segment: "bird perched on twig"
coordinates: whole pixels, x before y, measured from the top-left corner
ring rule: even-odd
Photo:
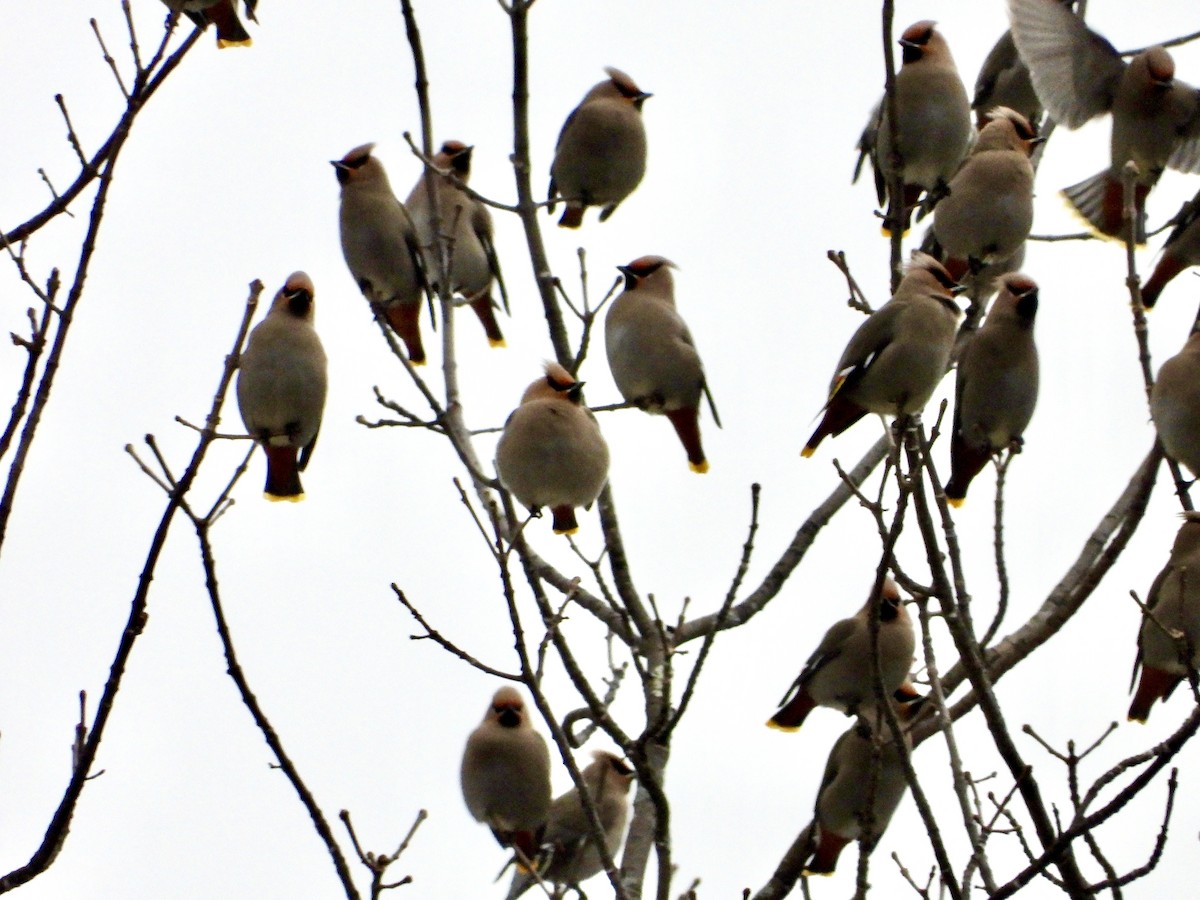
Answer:
[[[1125,62],[1113,45],[1057,0],[1008,0],[1013,37],[1021,57],[1029,69],[1036,93],[1049,114],[1070,129],[1106,113],[1112,113],[1111,164],[1105,171],[1063,190],[1065,197],[1090,226],[1104,236],[1123,237],[1126,220],[1121,175],[1128,160],[1135,163],[1138,171],[1134,182],[1136,215],[1134,237],[1139,244],[1145,241],[1145,199],[1167,166],[1185,172],[1200,172],[1200,92],[1175,78],[1175,63],[1169,52],[1160,46],[1151,47]]]
[[[913,210],[925,197],[926,213],[951,179],[968,149],[972,134],[970,110],[966,92],[946,40],[928,19],[909,26],[899,39],[903,62],[895,77],[896,145],[893,149],[886,98],[876,106],[858,142],[859,156],[852,180],[857,182],[864,160],[869,158],[875,174],[876,196],[886,212],[895,199],[888,196],[889,184],[896,171],[894,157],[898,157],[903,188],[903,230],[907,232]],[[894,223],[885,218],[884,233],[889,234]]]
[[[858,327],[837,364],[822,419],[801,453],[809,457],[826,435],[839,435],[868,413],[901,416],[921,411],[947,370],[955,338],[956,326],[961,313],[953,298],[961,290],[942,265],[927,254],[916,252],[893,297]]]
[[[290,275],[275,297],[264,319],[252,331],[240,359],[236,392],[240,412],[248,433],[263,447],[267,460],[265,495],[269,500],[300,501],[304,496],[298,472],[305,469],[312,454],[320,428],[327,389],[326,356],[314,326],[314,286],[307,274],[299,271]]]
[[[595,85],[567,118],[560,133],[551,167],[548,210],[553,214],[559,195],[567,204],[558,225],[577,229],[588,206],[601,206],[599,221],[606,221],[621,202],[629,196],[642,180],[646,169],[647,139],[641,111],[644,101],[653,95],[641,90],[627,74],[613,67],[605,67],[610,78]]]
[[[875,705],[874,672],[871,655],[870,620],[874,598],[870,598],[854,616],[839,621],[830,627],[784,698],[781,707],[766,724],[770,727],[786,731],[798,730],[812,709],[821,706],[837,709],[849,715],[858,715]],[[905,698],[915,694],[906,684],[913,659],[915,639],[911,620],[902,603],[898,587],[892,579],[886,577],[881,588],[879,603],[879,628],[877,640],[881,686],[884,696],[889,697],[899,691]]]
[[[1155,579],[1149,591],[1138,639],[1138,651],[1132,678],[1137,679],[1140,666],[1141,674],[1128,714],[1129,720],[1145,722],[1155,701],[1167,699],[1181,681],[1200,664],[1200,513],[1184,512],[1184,521],[1177,533],[1167,563]]]
[[[706,397],[715,422],[720,428],[720,420],[707,385],[702,363],[687,325],[676,310],[671,262],[660,256],[643,256],[618,269],[625,275],[625,289],[610,306],[605,322],[605,342],[609,366],[618,389],[624,398],[646,412],[663,414],[670,420],[686,452],[690,468],[699,473],[707,472],[709,466],[702,447],[698,420],[701,395]]]
[[[405,202],[426,259],[425,270],[435,293],[443,248],[448,258],[450,291],[463,296],[481,322],[490,344],[495,347],[504,346],[504,339],[495,315],[496,303],[492,296],[492,285],[497,285],[507,312],[508,298],[493,240],[493,220],[486,205],[464,192],[446,175],[435,172],[432,187],[435,201],[432,205],[424,175],[420,177]],[[452,139],[444,143],[433,159],[434,165],[453,174],[464,184],[469,180],[473,147]],[[435,206],[442,239],[435,235],[433,225]]]
[[[1200,191],[1192,199],[1184,204],[1173,219],[1174,225],[1162,249],[1162,254],[1149,278],[1142,289],[1142,302],[1147,309],[1154,308],[1165,286],[1185,269],[1200,264]]]
[[[970,483],[993,455],[1011,447],[1020,448],[1037,400],[1039,381],[1038,357],[1033,332],[1039,298],[1038,285],[1024,274],[1008,274],[1000,279],[1001,289],[982,328],[969,339],[961,352],[957,367],[955,406],[951,442],[951,477],[944,490],[951,505],[959,506],[964,502]]]
[[[1193,332],[1177,354],[1166,360],[1160,368],[1151,392],[1150,403],[1151,415],[1160,440],[1167,455],[1184,465],[1195,475],[1200,475],[1200,332]]]
[[[375,144],[366,144],[353,149],[340,160],[332,161],[341,190],[339,213],[339,228],[344,258],[355,281],[372,306],[383,311],[388,322],[404,343],[410,362],[422,366],[426,360],[419,325],[422,294],[428,294],[428,283],[416,230],[410,214],[393,192],[383,165],[371,154]]]
[[[570,534],[578,530],[575,507],[590,507],[607,481],[609,451],[594,416],[582,403],[582,384],[560,365],[552,362],[546,364],[544,377],[533,382],[525,391],[520,404],[509,416],[496,448],[496,466],[501,481],[517,500],[536,513],[543,507],[549,507],[553,515],[553,528],[556,533]]]
[[[218,48],[224,48],[234,46],[249,46],[253,43],[251,37],[240,20],[236,6],[236,0],[163,0],[164,4],[173,11],[183,13],[199,28],[203,29],[212,24],[216,30]],[[246,17],[256,22],[255,10],[258,0],[243,0]]]
[[[506,685],[496,691],[481,723],[468,737],[460,769],[460,781],[466,805],[474,818],[488,826],[502,846],[513,846],[529,864],[536,856],[549,809],[551,796],[549,752],[545,740],[534,730],[520,692]]]

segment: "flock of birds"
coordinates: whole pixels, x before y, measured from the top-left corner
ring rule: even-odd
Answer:
[[[1177,80],[1169,51],[1157,45],[1126,60],[1060,0],[1008,0],[1011,28],[988,54],[970,102],[945,39],[928,20],[905,29],[893,106],[881,100],[859,142],[860,162],[871,160],[881,207],[901,211],[884,232],[932,214],[932,226],[891,298],[856,330],[836,367],[821,421],[801,452],[806,456],[868,414],[900,417],[921,411],[956,357],[957,381],[947,499],[960,505],[972,480],[996,453],[1019,448],[1038,396],[1038,359],[1033,337],[1039,286],[1020,270],[1033,218],[1033,152],[1043,111],[1070,129],[1108,112],[1112,117],[1111,166],[1062,193],[1098,235],[1145,241],[1145,199],[1166,167],[1200,173],[1200,91]],[[508,308],[487,206],[468,191],[472,147],[447,140],[403,204],[367,144],[332,162],[341,187],[340,232],[346,264],[366,298],[385,315],[414,366],[425,362],[419,323],[423,301],[444,284],[477,314],[490,344],[503,344],[493,287]],[[877,841],[906,790],[900,751],[880,726],[876,687],[904,721],[923,701],[908,679],[914,651],[913,627],[895,584],[887,578],[858,613],[831,626],[768,725],[794,731],[817,706],[838,709],[857,721],[833,746],[819,789],[807,873],[830,873],[848,841]],[[603,868],[578,788],[550,799],[550,756],[516,689],[499,689],[464,752],[460,777],[467,807],[516,857],[510,900],[537,882],[574,886]],[[325,356],[313,326],[313,284],[299,271],[288,278],[242,353],[237,394],[246,429],[266,450],[268,498],[296,500],[303,496],[299,478],[317,439],[325,393]],[[708,469],[698,426],[702,395],[720,424],[690,332],[675,307],[670,260],[646,255],[622,267],[624,289],[607,312],[605,342],[613,377],[626,402],[670,419],[694,472]],[[608,478],[609,451],[573,373],[550,362],[509,417],[495,451],[499,480],[529,510],[551,509],[555,533],[574,532],[577,507],[590,507]],[[548,206],[564,202],[560,226],[578,228],[588,207],[599,207],[601,222],[639,185],[645,170],[644,92],[624,73],[612,68],[566,119],[552,163]],[[1200,569],[1200,515],[1188,514],[1150,593],[1137,647],[1141,675],[1128,717],[1142,722],[1200,660],[1200,580],[1186,575]],[[1161,368],[1151,399],[1152,417],[1167,454],[1200,475],[1200,332]],[[610,853],[618,849],[626,822],[632,771],[619,757],[601,751],[581,774]],[[1179,215],[1141,300],[1151,308],[1172,278],[1200,261],[1200,193]],[[233,0],[163,0],[201,25],[214,24],[221,45],[250,42]],[[994,298],[982,327],[959,348],[957,296],[968,285]],[[1136,165],[1131,219],[1127,214],[1121,174],[1130,160]],[[870,631],[876,614],[880,686],[875,682]],[[902,198],[887,197],[892,183],[903,185]],[[251,19],[256,0],[243,0]]]

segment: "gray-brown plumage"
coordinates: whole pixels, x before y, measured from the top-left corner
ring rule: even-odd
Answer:
[[[1098,233],[1123,238],[1125,223],[1121,173],[1127,161],[1135,162],[1139,171],[1135,182],[1136,240],[1144,241],[1145,198],[1167,166],[1185,172],[1200,172],[1200,94],[1193,87],[1175,79],[1175,62],[1164,48],[1155,46],[1125,62],[1110,42],[1087,27],[1083,20],[1056,0],[1008,0],[1014,40],[1042,104],[1055,120],[1073,129],[1104,113],[1112,113],[1111,164],[1105,171],[1062,191],[1074,208]]]
[[[960,281],[968,272],[979,272],[984,266],[1006,260],[1019,250],[1030,233],[1033,220],[1033,193],[1034,171],[1029,157],[1037,136],[1028,121],[1016,111],[1001,107],[990,111],[988,123],[980,133],[968,157],[950,182],[947,195],[940,201],[934,212],[933,232],[942,252],[940,257],[951,276]]]
[[[968,98],[947,43],[932,21],[925,20],[909,26],[899,39],[903,62],[895,80],[895,99],[897,114],[897,149],[901,164],[904,199],[903,231],[907,231],[912,211],[926,194],[932,201],[955,173],[970,144],[972,129]],[[859,140],[859,156],[853,177],[856,182],[865,158],[870,158],[875,174],[876,190],[879,204],[886,209],[889,203],[888,185],[893,173],[891,131],[886,103],[880,100]],[[889,234],[892,223],[885,221],[884,232]]]
[[[384,312],[391,326],[404,342],[410,361],[415,365],[423,365],[426,359],[418,322],[422,299],[428,288],[420,246],[412,219],[393,192],[384,167],[372,154],[373,143],[352,149],[342,160],[332,161],[341,190],[339,222],[342,249],[347,265],[359,288],[371,304]]]
[[[998,106],[1010,108],[1019,113],[1035,126],[1042,113],[1042,107],[1033,88],[1028,69],[1020,58],[1010,31],[1005,31],[988,54],[978,74],[971,106],[976,115],[976,128],[981,129],[988,123],[987,113]]]
[[[506,685],[496,692],[481,723],[468,737],[460,769],[461,786],[468,810],[475,819],[487,825],[503,846],[514,846],[528,863],[536,857],[551,801],[550,758],[546,742],[534,729],[520,692]]]
[[[702,447],[698,421],[701,395],[707,396],[714,420],[721,424],[708,390],[702,363],[687,325],[676,310],[671,262],[659,256],[644,256],[618,269],[625,275],[625,290],[610,306],[605,322],[605,343],[609,365],[616,385],[625,400],[650,413],[664,414],[671,422],[686,452],[690,468],[699,473],[707,472],[709,466]]]
[[[1134,678],[1140,677],[1128,714],[1130,720],[1145,722],[1155,701],[1167,699],[1178,684],[1187,676],[1189,668],[1200,666],[1200,513],[1188,512],[1177,534],[1166,565],[1154,580],[1146,600],[1150,615],[1144,616],[1138,638],[1138,652],[1134,668]],[[1167,630],[1177,632],[1180,640],[1176,640]]]
[[[595,85],[566,119],[557,141],[549,188],[550,212],[554,212],[556,196],[566,201],[566,208],[558,224],[563,227],[579,228],[585,209],[590,206],[602,206],[598,220],[605,221],[642,180],[646,169],[647,139],[641,111],[644,101],[652,95],[639,89],[629,76],[615,68],[607,67],[608,79]]]
[[[1183,348],[1161,366],[1151,393],[1150,407],[1153,421],[1167,455],[1184,465],[1195,475],[1200,475],[1200,331],[1190,335]]]
[[[267,457],[266,498],[272,500],[300,501],[304,496],[299,474],[307,465],[313,451],[321,423],[327,388],[327,360],[314,326],[314,286],[308,275],[299,271],[291,274],[276,295],[264,319],[252,331],[240,359],[236,391],[240,413],[248,433],[262,446]]]
[[[544,882],[565,886],[576,886],[604,869],[601,855],[593,840],[588,818],[577,789],[573,788],[553,800],[547,821],[544,840],[546,854],[537,867],[539,875]],[[594,803],[610,855],[616,855],[622,841],[629,809],[628,796],[634,772],[622,759],[610,753],[597,750],[591,763],[580,774]],[[518,872],[514,877],[506,900],[515,900],[536,882],[531,874]]]
[[[866,844],[872,848],[886,828],[907,790],[901,751],[884,723],[878,723],[879,735],[875,735],[872,725],[861,719],[839,738],[830,751],[815,804],[815,832],[812,836],[811,854],[803,869],[804,874],[830,875],[835,871],[838,858],[845,845],[866,835]],[[906,749],[911,749],[908,736],[904,734]],[[883,743],[877,752],[874,745],[877,740]]]
[[[608,479],[609,451],[594,416],[582,403],[581,390],[583,385],[557,363],[547,363],[545,376],[532,383],[524,393],[521,403],[508,418],[496,450],[496,465],[501,481],[517,500],[534,512],[548,506],[552,511],[554,532],[569,534],[578,530],[574,507],[590,507]]]
[[[875,705],[874,674],[871,656],[870,618],[873,601],[869,600],[854,616],[836,622],[827,632],[782,701],[781,708],[767,723],[770,727],[786,731],[798,730],[810,712],[817,706],[833,708],[850,715],[857,715]],[[890,697],[906,683],[913,659],[915,640],[911,620],[902,602],[897,585],[889,578],[883,582],[879,604],[879,631],[877,636],[882,689],[885,696]]]
[[[1200,265],[1200,191],[1194,198],[1183,205],[1173,220],[1174,226],[1163,247],[1162,253],[1151,276],[1142,288],[1142,301],[1147,310],[1155,306],[1164,287],[1179,274],[1190,267]]]
[[[497,285],[507,311],[508,299],[493,241],[493,223],[489,210],[484,204],[466,194],[447,176],[435,173],[432,186],[436,201],[431,205],[429,189],[422,174],[405,202],[413,221],[420,244],[425,253],[425,269],[431,282],[437,282],[444,261],[440,254],[446,253],[450,267],[449,282],[451,292],[462,296],[478,317],[492,346],[504,346],[504,338],[495,315],[496,303],[492,296],[493,284]],[[465,185],[469,180],[473,147],[458,141],[446,141],[433,159],[435,166],[451,173]],[[435,207],[439,231],[445,237],[439,241],[433,227]]]
[[[965,345],[958,361],[955,405],[951,446],[951,477],[944,490],[951,505],[959,506],[964,502],[970,483],[993,455],[1011,447],[1018,449],[1023,445],[1023,434],[1033,414],[1039,387],[1038,356],[1033,333],[1039,298],[1037,284],[1025,274],[1010,274],[1001,279],[1001,291],[993,303],[984,325]]]
[[[832,379],[823,417],[801,453],[810,457],[825,436],[840,434],[869,412],[897,416],[920,412],[945,374],[951,356],[960,310],[953,297],[960,290],[943,266],[927,254],[913,253],[913,258],[894,296],[860,325],[841,356]]]
[[[202,29],[212,24],[216,31],[218,47],[223,48],[234,46],[251,46],[252,40],[240,19],[237,11],[236,0],[163,0],[166,6],[173,11],[182,12],[198,27]],[[245,15],[252,21],[257,21],[255,15],[256,0],[244,0]]]

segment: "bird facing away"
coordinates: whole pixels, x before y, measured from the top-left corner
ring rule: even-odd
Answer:
[[[1029,157],[1038,136],[1024,116],[1010,109],[999,107],[990,111],[988,123],[979,134],[970,154],[950,182],[948,194],[940,201],[934,211],[933,233],[943,252],[943,263],[952,277],[960,281],[968,272],[977,273],[986,265],[994,265],[1010,258],[1022,247],[1032,228],[1034,171]]]
[[[185,14],[197,27],[202,29],[211,24],[215,26],[218,48],[224,48],[234,46],[251,46],[252,40],[239,18],[236,6],[236,0],[163,0],[168,9]],[[256,22],[255,9],[258,0],[244,0],[244,7],[247,18]]]
[[[1144,242],[1145,198],[1167,166],[1185,172],[1200,172],[1200,92],[1175,78],[1175,64],[1170,54],[1160,46],[1153,47],[1124,62],[1116,49],[1058,0],[1008,0],[1013,37],[1042,104],[1054,119],[1073,129],[1104,113],[1112,113],[1111,164],[1106,170],[1062,191],[1072,206],[1100,234],[1123,238],[1126,225],[1121,174],[1126,162],[1132,160],[1138,168],[1135,184],[1135,240]]]
[[[829,754],[816,800],[812,852],[802,871],[807,875],[829,875],[834,872],[842,849],[851,841],[862,839],[872,848],[884,831],[907,790],[902,754],[886,725],[880,722],[878,735],[866,721],[860,719],[836,741]],[[897,713],[903,725],[906,713],[903,709]],[[911,749],[907,732],[904,736],[906,749]],[[875,741],[881,742],[877,751]]]
[[[1151,392],[1150,405],[1152,418],[1160,440],[1167,455],[1184,465],[1195,475],[1200,475],[1200,331],[1190,335],[1183,348],[1161,366]]]
[[[895,94],[897,145],[893,153],[890,122],[885,99],[877,105],[857,144],[860,153],[852,180],[857,182],[864,160],[869,157],[874,171],[878,202],[891,216],[888,184],[895,171],[894,154],[898,156],[903,187],[903,230],[908,231],[912,211],[925,196],[927,206],[932,204],[955,172],[968,149],[972,134],[970,109],[966,92],[945,39],[932,21],[920,21],[908,27],[899,39],[903,61],[895,80]],[[888,235],[894,223],[885,218],[884,233]]]
[[[304,271],[291,274],[276,295],[264,319],[252,330],[240,360],[236,392],[240,412],[248,434],[263,446],[267,459],[265,495],[269,500],[300,501],[304,496],[299,474],[307,465],[313,451],[321,423],[327,388],[327,358],[314,327],[314,286]]]
[[[1173,544],[1168,561],[1151,586],[1146,602],[1149,614],[1144,614],[1138,638],[1138,651],[1133,674],[1136,680],[1140,665],[1141,675],[1128,714],[1129,720],[1145,722],[1155,701],[1166,700],[1191,669],[1200,665],[1200,513],[1187,512]],[[1169,631],[1178,634],[1178,641]]]
[[[810,457],[826,435],[839,435],[869,412],[897,416],[920,412],[945,374],[952,353],[960,310],[953,298],[960,289],[941,264],[927,254],[916,252],[893,297],[859,326],[842,354],[832,379],[822,420],[802,451],[802,456]]]
[[[587,206],[601,206],[599,221],[606,221],[620,203],[631,194],[643,178],[646,166],[647,140],[641,111],[644,101],[652,95],[639,89],[629,76],[615,68],[605,67],[609,78],[595,85],[566,119],[557,141],[548,193],[549,211],[553,213],[557,196],[566,201],[566,208],[558,224],[563,227],[578,228]]]
[[[506,685],[496,692],[481,723],[468,737],[461,765],[460,778],[464,799],[472,816],[489,827],[502,846],[512,846],[519,852],[518,863],[530,863],[535,859],[550,806],[551,793],[549,752],[545,740],[534,730],[520,692]]]
[[[994,454],[1009,448],[1019,449],[1023,444],[1023,434],[1032,417],[1039,388],[1038,356],[1033,333],[1039,298],[1038,285],[1025,274],[1009,274],[1000,279],[1001,289],[983,326],[964,346],[958,362],[951,450],[951,477],[945,488],[947,499],[954,506],[962,506],[972,480]]]
[[[1192,200],[1184,204],[1173,219],[1174,226],[1164,245],[1161,256],[1152,274],[1142,289],[1142,302],[1147,309],[1154,308],[1162,291],[1169,282],[1186,269],[1200,264],[1200,191]]]
[[[552,362],[546,364],[544,377],[533,382],[525,391],[520,404],[509,416],[496,448],[496,464],[500,480],[516,499],[536,514],[544,506],[552,510],[554,532],[571,535],[578,527],[574,507],[590,507],[607,481],[609,451],[593,414],[582,403],[582,385],[561,365]]]
[[[543,846],[547,848],[548,858],[539,862],[538,872],[542,881],[556,885],[575,886],[603,871],[602,857],[594,842],[589,821],[577,788],[573,788],[552,801],[547,822]],[[582,779],[594,804],[610,855],[616,855],[622,841],[629,809],[628,795],[634,774],[632,769],[620,758],[608,752],[598,751],[593,754],[593,761],[581,771]],[[514,877],[506,900],[515,900],[536,882],[532,875],[518,872]]]
[[[810,712],[817,706],[834,708],[848,715],[857,715],[875,705],[874,677],[871,656],[870,620],[873,597],[854,616],[839,621],[830,627],[781,702],[781,707],[766,724],[770,727],[785,731],[794,731],[800,728]],[[913,659],[915,640],[911,620],[902,602],[897,585],[889,577],[883,581],[879,603],[879,631],[877,637],[882,689],[885,696],[892,696],[906,683]]]
[[[610,306],[605,322],[605,344],[611,373],[622,397],[648,413],[665,415],[671,422],[685,450],[690,468],[697,473],[707,472],[709,466],[702,447],[699,425],[699,406],[702,393],[706,396],[715,422],[721,424],[707,386],[702,363],[687,325],[676,309],[671,261],[659,256],[644,256],[618,268],[625,276],[625,289]]]
[[[447,176],[435,172],[432,185],[437,207],[430,203],[430,194],[423,175],[418,179],[405,204],[411,216],[419,242],[425,254],[425,270],[434,290],[443,267],[441,257],[443,249],[448,258],[450,291],[462,295],[480,320],[491,346],[504,346],[505,342],[494,312],[496,304],[491,294],[493,283],[498,286],[506,311],[508,307],[507,294],[494,245],[492,216],[484,204],[466,194]],[[465,185],[469,180],[473,147],[458,141],[446,141],[432,160],[435,166],[454,175]],[[443,237],[440,241],[434,231],[434,211],[436,207],[438,229]]]
[[[374,144],[366,144],[353,149],[340,160],[332,161],[341,190],[339,221],[342,249],[348,268],[363,294],[373,306],[382,310],[392,328],[404,343],[412,365],[423,365],[426,360],[418,322],[422,297],[428,287],[417,234],[410,215],[394,194],[383,166],[372,154]]]

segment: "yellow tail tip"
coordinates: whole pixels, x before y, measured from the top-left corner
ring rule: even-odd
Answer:
[[[831,871],[814,871],[803,867],[801,874],[806,877],[810,877],[815,875],[825,877],[831,877],[835,873]]]
[[[805,446],[802,450],[800,454],[802,458],[810,458],[815,452],[816,447],[809,446]]]
[[[689,461],[689,467],[691,471],[700,474],[706,474],[709,470],[709,464],[707,460],[706,460],[696,463]]]
[[[1130,715],[1126,717],[1128,722],[1135,722],[1141,725],[1145,725],[1149,719],[1145,718],[1140,718]]]
[[[786,733],[794,733],[800,730],[800,726],[785,726],[777,722],[773,718],[768,720],[765,724],[768,728]]]
[[[305,494],[289,495],[278,495],[264,492],[264,498],[271,502],[286,502],[297,503],[305,500]]]
[[[506,348],[507,346],[505,339],[502,338],[498,339],[491,339],[489,338],[488,342],[490,347],[495,348]]]
[[[217,44],[219,49],[223,49],[233,47],[251,47],[253,42],[252,39],[246,38],[248,39],[239,41],[231,40],[218,39]]]
[[[428,363],[423,359],[419,361],[413,360],[410,357],[410,364],[414,367],[423,367]]]
[[[882,237],[888,238],[892,238],[892,232],[890,228],[885,225],[880,228]],[[905,229],[902,234],[902,237],[907,237],[910,229]]]
[[[947,497],[947,500],[950,506],[956,508],[960,508],[964,505],[966,497],[958,498],[953,498]]]
[[[569,529],[565,529],[561,530],[557,528],[553,529],[555,534],[564,535],[572,535],[578,533],[578,526]]]

